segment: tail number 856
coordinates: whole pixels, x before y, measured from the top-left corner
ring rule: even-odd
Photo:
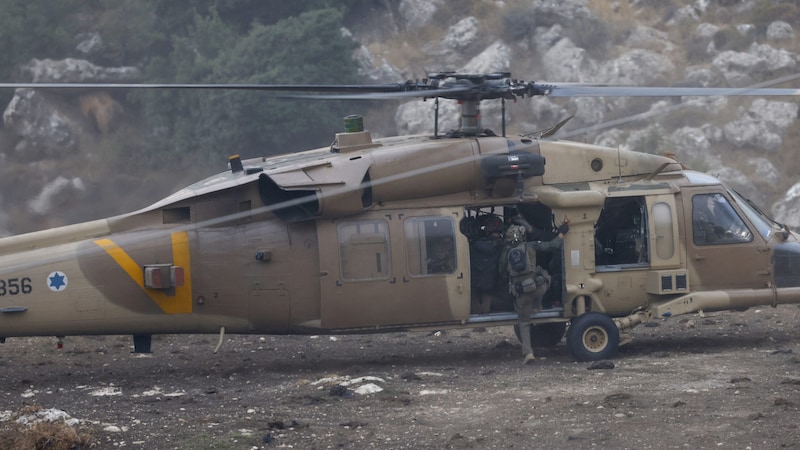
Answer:
[[[27,277],[19,278],[0,279],[0,297],[8,295],[30,294],[32,290],[31,278]]]

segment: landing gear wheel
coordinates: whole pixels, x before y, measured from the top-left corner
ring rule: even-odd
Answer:
[[[573,319],[567,333],[566,344],[574,358],[579,361],[596,361],[611,358],[617,354],[620,340],[619,330],[611,318],[604,314],[595,312],[589,312]]]
[[[556,346],[562,339],[566,330],[566,322],[553,322],[551,323],[545,323],[533,325],[530,330],[533,347],[548,348]],[[521,341],[520,331],[518,325],[514,325],[514,331],[517,339]]]

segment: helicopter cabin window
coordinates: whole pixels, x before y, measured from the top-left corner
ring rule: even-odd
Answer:
[[[387,279],[390,273],[389,260],[389,239],[388,224],[381,220],[370,220],[368,221],[349,222],[341,223],[338,227],[338,235],[340,250],[340,259],[342,279],[348,281],[359,281],[383,279]]]
[[[656,202],[652,208],[652,217],[657,238],[655,246],[655,255],[662,260],[667,260],[673,257],[675,253],[673,222],[672,221],[672,213],[670,205],[664,202]]]
[[[595,227],[595,263],[598,270],[612,270],[645,267],[649,266],[648,233],[646,215],[646,203],[644,197],[616,197],[607,199]]]
[[[697,246],[752,242],[753,235],[744,222],[724,196],[718,193],[711,194],[697,194],[692,197],[692,217],[693,241]]]
[[[423,218],[412,218],[405,220],[404,229],[406,236],[406,248],[409,274],[413,276],[423,276],[447,274],[453,274],[456,270],[455,228],[453,219],[447,217],[427,217]]]

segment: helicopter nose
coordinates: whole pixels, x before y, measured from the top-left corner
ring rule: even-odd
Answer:
[[[800,287],[800,243],[796,242],[785,242],[775,246],[774,250],[773,259],[775,278],[775,283],[778,288],[785,287]]]

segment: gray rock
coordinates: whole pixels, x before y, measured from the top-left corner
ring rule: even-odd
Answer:
[[[570,100],[570,110],[575,111],[575,117],[573,126],[588,127],[594,127],[602,124],[605,116],[609,111],[609,103],[601,98],[595,97],[578,97]],[[569,135],[574,136],[574,131]]]
[[[767,62],[753,54],[733,51],[725,51],[717,55],[712,62],[712,66],[720,72],[728,84],[733,87],[743,87],[754,83],[751,74],[764,72],[767,66]]]
[[[434,105],[433,101],[422,101],[414,100],[402,104],[398,107],[395,113],[395,119],[398,134],[403,135],[433,133],[434,129]],[[458,120],[460,107],[455,101],[449,100],[440,100],[439,109],[439,133],[458,128]]]
[[[753,147],[764,150],[768,152],[776,152],[782,145],[782,137],[776,133],[769,130],[768,124],[761,121],[753,120],[746,118],[725,125],[723,129],[726,141],[737,147]]]
[[[791,71],[797,66],[797,56],[783,49],[776,49],[770,45],[753,43],[747,52],[724,51],[719,54],[712,62],[713,67],[720,71],[730,86],[735,87],[742,87],[750,85],[765,76],[777,71]]]
[[[371,53],[367,47],[362,45],[355,51],[353,55],[358,65],[359,74],[375,82],[385,83],[398,82],[402,81],[403,76],[400,70],[388,63],[385,58],[376,56]]]
[[[548,80],[557,80],[560,82],[585,82],[590,81],[590,77],[596,70],[596,64],[589,58],[584,49],[578,47],[568,38],[562,38],[545,52],[542,58],[542,63],[545,70],[545,75]]]
[[[691,38],[697,39],[701,39],[707,41],[711,40],[714,36],[720,29],[719,26],[709,23],[705,22],[699,24],[691,34]]]
[[[449,28],[447,33],[441,42],[432,42],[426,45],[423,49],[427,55],[434,57],[441,61],[444,67],[452,67],[462,64],[465,56],[474,53],[481,40],[479,21],[474,17],[470,16],[463,19]]]
[[[674,26],[690,22],[696,22],[700,20],[700,16],[696,10],[693,6],[689,5],[690,6],[685,6],[676,10],[671,19],[667,21],[667,25]]]
[[[703,124],[701,128],[709,142],[716,144],[722,142],[724,138],[724,134],[723,129],[715,125],[709,124]]]
[[[772,210],[773,215],[776,220],[789,226],[796,231],[800,230],[800,181],[791,187],[783,196],[780,200],[773,205]]]
[[[460,71],[470,73],[488,73],[504,71],[508,71],[511,65],[511,57],[512,53],[510,47],[501,41],[495,41],[479,54],[474,57],[468,62],[464,66]]]
[[[797,65],[797,56],[794,54],[784,49],[777,49],[768,44],[761,44],[753,43],[750,48],[749,51],[767,62],[766,66],[767,72],[765,75],[769,75],[770,72],[781,71],[787,71],[795,69]]]
[[[672,133],[669,137],[670,142],[675,146],[675,153],[682,157],[684,152],[705,154],[710,150],[711,144],[702,128],[688,127],[682,127]]]
[[[688,66],[684,71],[684,79],[690,86],[705,87],[716,87],[723,86],[724,79],[719,72],[710,68],[702,66]]]
[[[106,44],[98,32],[90,32],[86,33],[81,33],[76,36],[77,43],[76,48],[77,51],[84,55],[90,55],[95,54],[105,49]]]
[[[752,24],[736,24],[736,30],[742,35],[748,37],[754,38],[757,32],[757,28]]]
[[[617,58],[600,65],[597,81],[602,83],[644,85],[671,78],[675,70],[675,66],[668,57],[655,52],[643,49],[631,49]]]
[[[4,112],[3,119],[6,128],[10,129],[21,139],[15,148],[15,157],[24,161],[31,161],[74,151],[77,147],[80,124],[62,111],[67,108],[61,108],[57,106],[58,100],[39,91],[31,89],[17,89],[13,98]]]
[[[630,34],[625,41],[625,45],[632,48],[639,48],[671,53],[674,49],[674,45],[669,39],[668,35],[664,32],[651,27],[641,25],[637,25]]]
[[[564,33],[564,29],[560,24],[556,24],[548,28],[544,27],[537,27],[534,37],[534,41],[536,45],[536,50],[540,55],[544,55],[549,49],[555,45],[565,37]]]
[[[775,21],[770,24],[767,29],[767,35],[768,39],[777,41],[788,40],[792,40],[795,38],[795,34],[793,28],[789,23],[782,21]]]
[[[771,183],[775,181],[780,177],[780,173],[774,165],[768,159],[761,157],[747,159],[747,165],[752,171],[751,173],[759,180],[763,180]]]
[[[478,41],[480,34],[479,22],[477,18],[470,16],[461,20],[449,28],[447,33],[442,41],[441,46],[446,49],[453,51],[463,51],[469,48]]]
[[[746,198],[750,199],[757,205],[763,205],[775,194],[768,180],[759,178],[753,173],[745,173],[740,170],[731,167],[721,166],[708,171],[711,175],[715,176],[730,186]]]
[[[609,147],[620,147],[625,140],[627,133],[623,130],[617,128],[613,128],[605,131],[601,133],[594,139],[593,143],[597,145]]]
[[[21,82],[61,82],[84,83],[123,83],[141,80],[141,73],[137,67],[103,67],[95,65],[85,60],[68,58],[63,60],[39,59],[33,59],[29,62],[18,67],[17,76]]]
[[[656,123],[643,129],[635,130],[630,133],[624,147],[632,150],[654,154],[659,154],[663,152],[667,137],[667,132],[660,124]]]
[[[555,103],[547,97],[542,96],[529,99],[529,110],[532,114],[532,121],[528,122],[524,122],[521,126],[524,132],[532,132],[547,128],[555,124],[559,121],[569,116],[567,109],[562,106]]]
[[[798,104],[791,102],[770,101],[760,98],[753,101],[749,109],[740,115],[740,118],[725,125],[723,129],[726,140],[737,147],[751,146],[769,152],[775,152],[780,149],[783,142],[783,135],[788,127],[792,125],[797,118],[798,112]]]
[[[75,193],[84,192],[86,188],[82,180],[79,178],[68,179],[62,176],[58,177],[45,185],[37,196],[28,202],[29,210],[40,215],[45,215],[49,213],[54,205],[58,205],[58,198],[66,196],[73,197]]]
[[[534,0],[533,4],[534,12],[537,22],[545,26],[549,26],[558,23],[567,24],[574,23],[579,19],[597,19],[588,6],[588,0]]]
[[[442,3],[442,0],[401,0],[399,7],[399,11],[407,30],[411,30],[423,27],[430,23],[434,15]]]

